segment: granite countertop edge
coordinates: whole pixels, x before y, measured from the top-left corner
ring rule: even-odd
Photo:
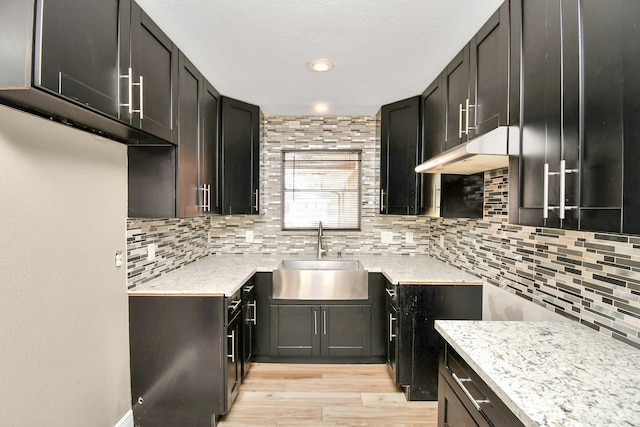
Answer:
[[[283,259],[314,259],[309,257],[286,254],[255,255],[247,254],[212,254],[128,290],[128,294],[132,296],[155,295],[205,295],[212,296],[219,295],[230,296],[239,290],[256,272],[273,272]],[[358,260],[369,273],[382,273],[392,284],[403,285],[437,284],[448,285],[483,285],[483,280],[426,255],[407,256],[403,255],[376,255],[363,254],[343,258]]]

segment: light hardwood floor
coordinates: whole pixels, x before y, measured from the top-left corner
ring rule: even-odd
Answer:
[[[219,427],[262,426],[316,426],[435,427],[437,423],[437,402],[407,402],[403,394],[396,389],[384,364],[365,365],[325,365],[319,364],[307,365],[254,363],[229,414],[220,421]]]

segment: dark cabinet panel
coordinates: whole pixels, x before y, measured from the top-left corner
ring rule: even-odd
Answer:
[[[118,71],[119,49],[119,36],[128,39],[128,34],[119,34],[120,15],[127,16],[130,9],[130,0],[108,0],[97,2],[86,2],[74,0],[47,1],[42,0],[37,2],[36,25],[40,42],[35,44],[36,50],[34,57],[35,63],[33,84],[57,93],[82,105],[92,108],[115,118],[119,117],[119,75]]]
[[[254,358],[256,343],[257,309],[255,287],[255,281],[251,280],[242,287],[242,335],[242,379],[246,378]]]
[[[203,86],[204,92],[201,100],[202,126],[201,143],[199,146],[199,171],[199,187],[202,189],[206,188],[206,192],[201,193],[203,198],[204,212],[216,214],[220,213],[219,168],[219,136],[220,94],[210,83],[205,80]]]
[[[271,356],[305,356],[342,357],[356,356],[368,358],[371,354],[371,304],[355,304],[345,303],[341,304],[318,305],[312,304],[277,304],[271,305],[270,325],[271,339]]]
[[[465,407],[446,380],[444,376],[439,375],[439,398],[438,421],[438,427],[477,427],[478,424]]]
[[[179,131],[178,136],[178,213],[180,217],[188,217],[200,215],[203,203],[199,177],[199,153],[201,122],[200,105],[200,94],[203,89],[203,77],[181,52],[180,56],[178,110]]]
[[[437,285],[426,284],[422,285],[398,285],[397,349],[397,384],[402,387],[408,400],[438,400],[438,357],[444,342],[434,328],[435,319],[480,320],[482,315],[482,286],[466,285]]]
[[[132,125],[167,141],[176,142],[177,137],[176,126],[177,110],[178,64],[178,49],[171,41],[138,5],[134,1],[131,14],[130,65],[124,58],[121,62],[121,75],[129,75],[129,68],[133,73],[126,79],[130,88],[124,96],[124,103],[131,107],[123,109],[123,114]]]
[[[175,425],[210,425],[212,414],[225,414],[226,374],[224,370],[228,344],[226,336],[224,298],[220,297],[166,297],[130,296],[129,301],[132,405],[136,425],[170,426]]]
[[[521,61],[522,71],[520,163],[514,170],[513,179],[518,182],[518,209],[517,222],[521,224],[596,231],[639,233],[640,229],[634,219],[640,206],[635,188],[640,177],[630,165],[638,161],[637,150],[633,146],[639,130],[632,115],[640,103],[637,99],[640,48],[627,41],[638,38],[640,31],[633,22],[640,14],[640,4],[627,0],[618,0],[606,3],[590,0],[547,0],[538,2],[517,2],[512,28],[522,44]]]
[[[381,161],[380,168],[381,180],[380,213],[385,214],[416,215],[419,210],[420,181],[419,176],[413,169],[421,162],[421,101],[419,96],[382,106],[381,113]]]
[[[221,214],[259,214],[259,126],[260,114],[259,107],[254,105],[226,97],[222,97],[221,158]]]
[[[255,328],[255,343],[254,354],[257,356],[267,356],[271,353],[270,344],[270,336],[271,332],[270,317],[270,303],[272,295],[272,273],[257,272],[254,276],[255,291],[256,313],[257,318]]]
[[[135,218],[171,218],[176,216],[176,146],[163,147],[130,145],[127,149],[128,161],[128,216]]]
[[[496,127],[510,124],[508,113],[509,55],[509,2],[505,2],[479,31],[470,43],[470,102],[473,106],[469,113],[470,138],[476,137],[496,128]]]
[[[467,107],[470,103],[469,90],[469,47],[467,44],[460,53],[456,55],[446,68],[444,72],[444,79],[446,103],[446,137],[443,148],[444,151],[452,148],[467,140],[468,140],[468,120]]]
[[[370,331],[371,317],[371,312],[370,305],[358,304],[360,305],[329,305],[321,307],[322,321],[321,354],[329,356],[369,356],[371,352],[371,335]]]
[[[276,356],[313,356],[320,355],[320,306],[314,305],[271,305],[271,355]]]
[[[546,221],[543,217],[544,198],[546,193],[544,176],[545,164],[552,163],[559,166],[560,156],[561,83],[562,85],[560,35],[561,28],[560,13],[560,3],[556,0],[531,1],[522,2],[522,14],[514,25],[521,27],[522,49],[522,82],[521,103],[520,184],[519,218],[521,224],[559,226],[559,217],[557,211],[551,211]],[[558,180],[555,174],[550,179],[547,196],[551,205],[559,205],[558,185],[553,185]]]
[[[368,273],[369,298],[371,303],[370,342],[371,340],[371,356],[383,358],[387,355],[386,340],[386,308],[385,285],[386,280],[381,273]]]

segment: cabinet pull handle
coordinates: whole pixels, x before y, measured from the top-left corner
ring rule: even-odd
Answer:
[[[204,184],[202,188],[200,188],[203,194],[203,204],[199,206],[202,208],[204,212],[210,212],[211,209],[210,204],[210,185],[206,184]]]
[[[470,104],[470,101],[468,97],[466,100],[465,116],[466,118],[465,125],[465,129],[464,133],[465,135],[469,135],[469,131],[471,130],[475,130],[476,128],[475,126],[470,128],[469,124],[470,114],[470,109],[473,108],[475,109],[476,105],[474,104]]]
[[[129,111],[132,113],[139,113],[140,120],[144,120],[144,89],[143,76],[141,75],[138,83],[131,83],[131,86],[139,86],[139,102],[140,104],[139,109],[135,110],[133,109]],[[131,98],[130,100],[131,105],[132,103]],[[132,95],[132,90],[131,92],[131,97]]]
[[[490,403],[489,399],[480,400],[476,400],[471,394],[462,382],[472,382],[471,378],[464,378],[460,379],[456,374],[452,372],[451,374],[454,379],[463,391],[464,393],[478,411],[482,410],[480,406],[481,403]]]
[[[384,204],[384,199],[385,193],[384,189],[381,188],[380,191],[380,211],[383,212],[384,212],[386,208]]]
[[[257,188],[254,192],[255,199],[255,203],[254,208],[256,212],[259,212],[259,191]]]
[[[565,220],[565,211],[570,210],[577,209],[577,206],[566,206],[566,174],[578,173],[580,171],[577,169],[566,169],[566,161],[561,159],[560,166],[560,219]]]
[[[390,343],[395,337],[396,339],[396,334],[393,333],[393,322],[397,320],[396,319],[392,314],[389,314],[389,339]]]
[[[560,172],[549,172],[549,164],[545,162],[543,173],[544,176],[543,181],[543,218],[546,219],[548,218],[550,210],[554,210],[560,208],[557,206],[549,206],[549,177],[552,176],[560,175]]]
[[[231,355],[228,354],[227,357],[230,358],[232,363],[235,363],[235,330],[231,330],[231,335],[226,335],[228,336],[226,337],[231,339]]]
[[[326,335],[327,335],[327,331],[326,314],[326,310],[323,310],[323,334]]]
[[[250,285],[246,287],[242,290],[247,293],[250,292],[254,289],[255,285]]]
[[[314,335],[318,335],[317,326],[317,312],[318,311],[314,310]]]
[[[253,318],[251,320],[254,326],[257,325],[257,300],[254,300],[252,305],[254,310],[253,314]]]
[[[130,66],[128,69],[128,74],[124,75],[120,75],[120,78],[124,78],[128,80],[127,86],[128,92],[128,103],[121,103],[120,106],[123,107],[127,107],[129,115],[130,113],[130,116],[133,112],[132,98],[133,96],[133,82],[132,69]]]
[[[462,124],[463,116],[463,103],[459,104],[459,126],[458,133],[459,139],[461,139],[463,134],[463,128]]]
[[[388,288],[385,288],[385,290],[389,297],[394,298],[396,294],[395,291],[392,290]]]
[[[238,307],[241,302],[241,300],[233,300],[231,304],[230,303],[229,308],[231,311],[235,311]]]

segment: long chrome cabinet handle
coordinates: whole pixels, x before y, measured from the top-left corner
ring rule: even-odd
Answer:
[[[395,296],[395,292],[388,288],[385,288],[386,293],[390,296],[388,297],[394,298]]]
[[[548,218],[549,207],[549,203],[548,199],[549,195],[549,164],[545,162],[543,172],[543,218],[546,219]]]
[[[385,193],[384,189],[381,188],[380,191],[380,211],[383,212],[384,212],[386,208],[384,204],[384,199]]]
[[[318,335],[317,324],[317,311],[315,310],[313,311],[314,317],[314,335]]]
[[[465,129],[464,133],[465,135],[469,135],[469,131],[471,130],[475,130],[476,128],[475,126],[470,128],[469,124],[470,114],[470,109],[473,108],[475,109],[476,105],[474,104],[470,104],[470,102],[469,98],[466,99],[465,118],[466,116],[465,125]]]
[[[257,325],[257,300],[254,300],[252,305],[254,310],[253,317],[251,320],[254,326]]]
[[[235,311],[238,307],[241,302],[241,300],[233,300],[229,307],[231,311]]]
[[[133,96],[133,72],[131,67],[129,67],[128,70],[128,74],[124,75],[120,75],[120,78],[124,78],[128,80],[127,86],[128,90],[128,102],[126,103],[121,103],[120,106],[123,107],[127,107],[129,115],[130,113],[130,116],[133,112],[132,98]]]
[[[255,203],[254,208],[257,213],[259,210],[259,191],[257,188],[254,192],[255,199]]]
[[[476,400],[471,394],[462,382],[472,382],[471,378],[466,378],[460,379],[456,374],[452,372],[451,374],[454,379],[463,391],[467,397],[478,411],[482,410],[480,406],[481,403],[490,403],[490,401],[486,399],[484,400]]]
[[[389,314],[389,339],[390,343],[395,337],[396,339],[396,334],[393,333],[393,322],[397,320],[396,319],[392,314]]]
[[[566,169],[566,161],[562,160],[560,163],[560,219],[565,219],[565,212],[569,210],[577,209],[577,206],[566,206],[566,175],[569,174],[577,173],[580,171],[577,169]]]
[[[323,335],[327,335],[327,327],[326,314],[326,310],[323,310]]]
[[[235,363],[235,330],[231,330],[231,335],[226,335],[228,336],[226,337],[231,339],[231,355],[228,354],[227,357],[230,358],[232,363]]]
[[[211,208],[210,203],[210,185],[206,184],[205,184],[199,189],[202,191],[203,197],[203,202],[200,206],[203,210],[203,212],[210,212]]]
[[[463,134],[463,127],[462,123],[463,117],[463,103],[459,104],[459,129],[458,136],[459,134],[459,139],[461,139]]]

